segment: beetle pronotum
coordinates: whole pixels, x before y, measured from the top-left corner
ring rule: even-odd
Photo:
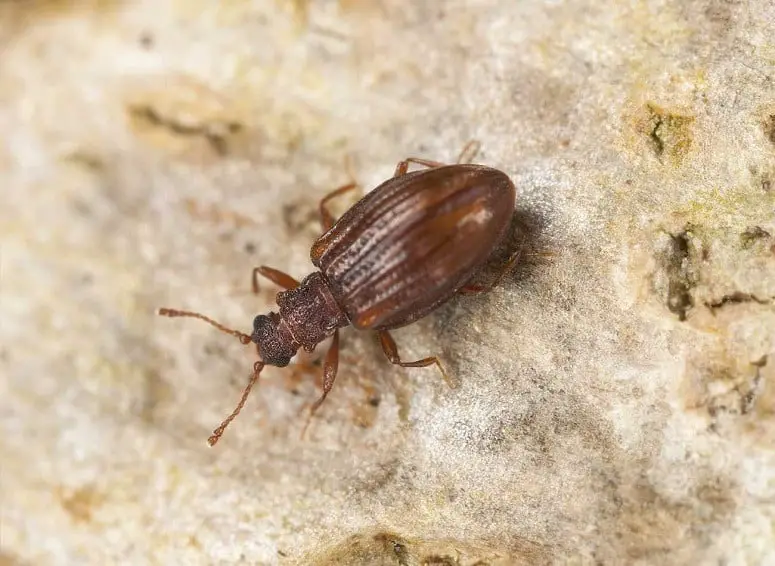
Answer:
[[[402,361],[389,330],[407,325],[431,312],[458,293],[482,293],[494,287],[518,260],[519,251],[512,255],[497,277],[488,285],[474,284],[471,280],[503,239],[515,210],[516,189],[506,173],[486,166],[460,163],[450,165],[418,158],[407,158],[397,164],[394,176],[371,191],[335,221],[327,206],[330,200],[357,187],[352,182],[323,197],[319,205],[324,233],[311,247],[311,261],[318,269],[299,282],[288,274],[263,265],[252,270],[253,291],[257,291],[259,274],[285,289],[275,296],[279,311],[255,317],[251,335],[231,329],[199,313],[163,308],[157,313],[167,317],[196,317],[239,339],[243,344],[256,343],[259,358],[237,406],[207,440],[212,447],[242,408],[265,365],[286,367],[300,348],[311,352],[322,340],[333,337],[323,365],[323,394],[310,408],[310,416],[320,407],[332,388],[338,371],[339,329],[352,324],[356,329],[377,331],[384,352],[391,363],[403,367],[423,367],[435,364],[446,378],[446,372],[435,355],[411,362]],[[407,172],[411,162],[426,169]]]

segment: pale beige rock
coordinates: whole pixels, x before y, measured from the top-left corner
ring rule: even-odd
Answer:
[[[355,1],[235,2],[192,1],[46,2],[0,3],[0,168],[2,236],[0,442],[2,453],[2,564],[11,564],[655,564],[775,564],[775,5],[770,0],[658,2]],[[518,226],[531,249],[554,255],[529,259],[493,294],[454,301],[418,324],[395,334],[405,358],[438,353],[461,387],[450,391],[433,369],[405,371],[390,367],[369,335],[346,331],[339,381],[303,441],[301,410],[316,397],[314,355],[288,371],[269,369],[242,414],[215,450],[204,439],[236,403],[255,352],[197,322],[156,318],[160,305],[199,310],[247,330],[254,315],[272,308],[272,289],[249,295],[249,268],[266,263],[301,277],[310,270],[308,248],[319,232],[315,204],[326,192],[354,176],[368,189],[389,176],[397,161],[409,154],[450,161],[472,137],[482,142],[480,161],[512,174],[520,191]]]

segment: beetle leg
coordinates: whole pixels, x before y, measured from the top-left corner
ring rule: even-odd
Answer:
[[[260,266],[253,269],[252,274],[252,289],[254,294],[258,294],[259,290],[258,275],[260,275],[268,279],[277,285],[287,290],[297,287],[300,283],[290,275],[276,269],[266,266]]]
[[[434,168],[443,166],[448,164],[440,162],[419,158],[409,157],[398,163],[393,177],[398,177],[406,174],[410,163],[421,165],[430,168]],[[481,145],[479,141],[475,140],[470,140],[463,148],[460,153],[457,160],[458,164],[471,162],[479,152]]]
[[[337,329],[334,333],[332,342],[327,352],[324,364],[323,377],[323,392],[321,397],[311,406],[308,418],[302,431],[301,436],[303,438],[314,414],[326,399],[334,384],[338,372],[339,352],[339,330]]]
[[[446,165],[445,163],[418,158],[410,157],[398,163],[394,173],[394,178],[406,174],[410,163],[412,163],[424,166],[428,168],[437,168]]]
[[[321,217],[321,223],[324,231],[328,231],[333,225],[335,221],[333,216],[326,206],[329,201],[345,193],[355,189],[358,187],[357,183],[351,182],[331,192],[321,199],[319,205],[319,209]]]
[[[457,164],[471,163],[476,156],[479,152],[481,147],[481,143],[477,140],[469,140],[463,148],[460,153],[457,160]]]
[[[520,246],[512,255],[492,281],[486,284],[468,284],[459,289],[457,292],[464,295],[470,295],[484,293],[488,292],[501,283],[502,280],[513,270],[521,255],[524,246]]]
[[[441,373],[445,381],[451,388],[456,387],[450,379],[439,360],[436,356],[431,356],[412,362],[405,362],[401,361],[396,344],[389,332],[384,329],[378,332],[381,345],[386,356],[392,364],[404,367],[426,367],[435,364]]]

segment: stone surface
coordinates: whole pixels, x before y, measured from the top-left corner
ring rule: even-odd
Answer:
[[[491,0],[440,2],[410,0],[46,2],[29,0],[0,3],[0,165],[2,245],[0,439],[2,457],[1,564],[544,564],[774,564],[775,560],[775,6],[770,0],[514,2]],[[406,359],[438,353],[460,387],[448,389],[434,369],[401,370],[388,365],[371,336],[347,330],[338,383],[302,441],[303,409],[317,394],[320,351],[286,370],[268,369],[242,415],[215,449],[205,446],[207,435],[235,405],[256,353],[199,322],[156,318],[160,305],[199,310],[242,329],[273,303],[273,289],[250,295],[249,268],[264,263],[300,276],[309,270],[308,248],[319,232],[315,204],[326,192],[354,177],[367,189],[389,176],[398,159],[411,155],[450,161],[470,138],[483,144],[478,160],[512,174],[520,193],[512,246],[523,240],[531,255],[502,286],[489,295],[456,300],[395,336]]]

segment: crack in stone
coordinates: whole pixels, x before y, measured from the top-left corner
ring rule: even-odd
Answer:
[[[689,231],[685,230],[677,235],[670,235],[671,241],[671,246],[668,253],[666,270],[668,277],[667,306],[670,311],[677,315],[680,321],[685,321],[689,310],[694,307],[694,300],[691,294],[691,289],[695,286],[689,270]]]
[[[715,311],[728,305],[743,304],[752,302],[761,305],[768,305],[775,301],[775,297],[767,298],[761,298],[751,293],[747,293],[736,291],[734,293],[728,294],[713,302],[705,302],[705,306],[715,315]]]
[[[133,117],[150,125],[168,130],[173,134],[184,137],[201,137],[205,139],[217,154],[222,156],[228,153],[227,137],[241,131],[244,126],[238,122],[218,121],[201,124],[186,124],[173,118],[163,115],[150,105],[137,105],[129,107],[129,112]]]

